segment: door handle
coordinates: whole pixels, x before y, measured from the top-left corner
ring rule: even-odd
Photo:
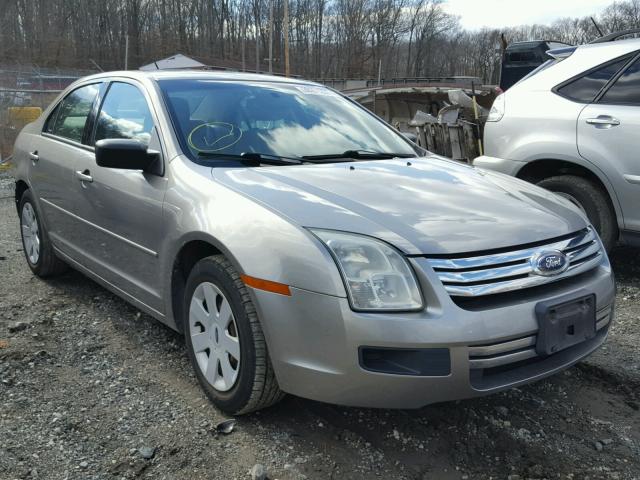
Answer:
[[[596,127],[607,128],[620,125],[620,121],[613,117],[606,115],[601,115],[594,118],[587,118],[586,121],[587,124],[595,125]]]
[[[76,171],[75,174],[76,178],[82,182],[86,182],[90,183],[94,181],[88,169],[83,171]]]
[[[31,161],[35,163],[36,162],[39,160],[39,156],[37,150],[36,151],[30,152],[29,153],[29,157]]]

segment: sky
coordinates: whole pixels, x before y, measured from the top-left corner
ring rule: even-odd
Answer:
[[[597,14],[613,2],[613,0],[445,0],[444,7],[447,12],[459,16],[462,26],[471,30],[479,29],[485,26],[493,28],[508,27],[534,23],[543,24],[549,24],[558,18],[569,17],[580,17]]]

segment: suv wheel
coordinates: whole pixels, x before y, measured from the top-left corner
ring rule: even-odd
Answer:
[[[56,256],[45,228],[41,221],[30,190],[26,190],[22,196],[18,207],[23,250],[28,264],[33,273],[40,277],[47,277],[56,275],[62,273],[67,269],[67,265]]]
[[[279,389],[268,354],[265,340],[255,309],[248,292],[238,273],[223,256],[212,256],[201,260],[195,265],[187,281],[183,312],[187,350],[198,381],[212,402],[222,410],[231,414],[243,414],[270,406],[282,398],[284,394]]]
[[[608,252],[615,246],[618,236],[618,230],[615,212],[606,193],[595,183],[582,177],[571,175],[559,175],[542,180],[537,185],[560,195],[568,199],[578,206],[585,214],[600,236],[605,247]]]

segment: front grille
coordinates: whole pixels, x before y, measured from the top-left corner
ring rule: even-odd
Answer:
[[[503,342],[485,345],[475,345],[469,347],[469,357],[470,369],[474,370],[485,369],[491,369],[521,362],[538,356],[535,349],[537,338],[535,334]],[[600,331],[610,323],[612,315],[612,307],[609,306],[598,311],[596,315],[596,331]]]
[[[448,293],[453,297],[477,297],[508,292],[537,286],[556,281],[588,271],[598,265],[602,254],[601,245],[593,229],[589,227],[567,238],[509,251],[466,257],[435,258],[427,256],[428,262],[439,277]],[[563,273],[553,276],[543,276],[535,274],[530,260],[539,253],[548,250],[558,250],[564,253],[569,261],[569,268]]]

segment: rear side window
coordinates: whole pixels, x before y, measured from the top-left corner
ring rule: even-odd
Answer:
[[[99,84],[92,84],[77,89],[68,95],[56,109],[57,113],[52,129],[48,124],[46,132],[81,143],[86,123],[89,116],[95,99],[99,91]]]
[[[108,139],[134,139],[148,145],[150,140],[150,134],[153,127],[153,120],[145,98],[141,91],[133,85],[114,81],[109,88],[99,114],[97,122],[95,140]]]
[[[636,60],[632,65],[630,65],[600,99],[598,103],[611,104],[640,105],[640,60]]]
[[[629,59],[629,56],[619,60],[590,71],[578,78],[558,88],[557,92],[563,96],[572,100],[583,103],[589,103],[593,101],[601,90],[609,81],[626,63]]]
[[[60,108],[61,103],[54,108],[52,112],[47,119],[44,128],[44,132],[48,133],[53,134],[53,129],[55,125],[55,122],[57,114]]]

